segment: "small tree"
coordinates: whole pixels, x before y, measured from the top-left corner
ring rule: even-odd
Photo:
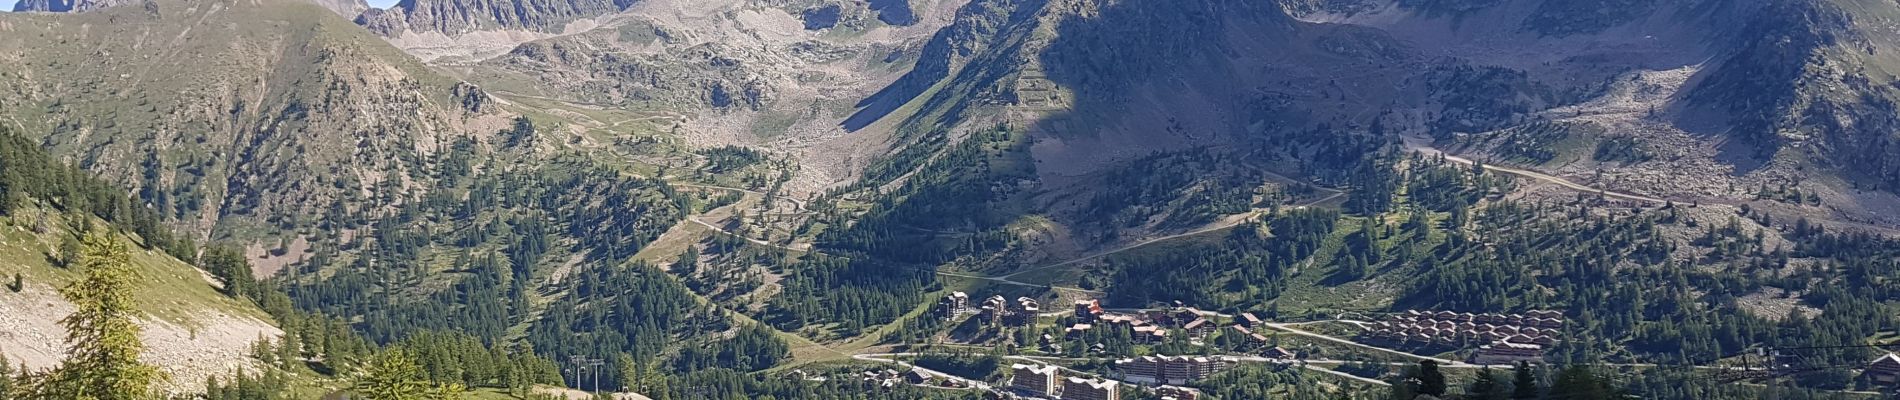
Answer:
[[[1420,367],[1418,376],[1419,382],[1418,394],[1430,395],[1436,397],[1443,397],[1447,391],[1448,387],[1446,378],[1440,369],[1437,362],[1432,360],[1424,360],[1419,363]]]
[[[423,378],[422,368],[418,365],[413,355],[404,349],[396,348],[376,355],[369,360],[359,374],[353,391],[369,400],[422,400],[429,389]]]
[[[78,239],[71,235],[62,235],[62,240],[58,251],[57,266],[63,268],[69,268],[73,267],[80,257],[83,251],[83,245]]]
[[[1535,399],[1539,397],[1539,388],[1531,365],[1520,361],[1515,369],[1511,399]]]
[[[140,328],[135,321],[136,312],[132,296],[136,273],[131,267],[129,254],[125,245],[106,234],[88,233],[76,263],[83,271],[84,276],[61,290],[62,295],[76,306],[75,312],[60,321],[68,331],[68,358],[25,398],[116,400],[150,399],[155,395],[153,385],[163,378],[161,371],[138,360],[144,348],[139,336]]]
[[[11,364],[4,354],[0,354],[0,398],[13,398],[12,393],[14,390],[15,382]]]
[[[1487,366],[1481,369],[1470,386],[1466,390],[1466,399],[1477,400],[1506,400],[1507,394],[1503,382],[1499,381],[1494,371]]]

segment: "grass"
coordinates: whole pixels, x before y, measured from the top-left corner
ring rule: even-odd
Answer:
[[[154,318],[188,327],[197,327],[196,317],[208,312],[224,313],[236,317],[250,317],[269,322],[271,318],[246,300],[233,299],[218,292],[198,269],[159,251],[139,248],[134,237],[118,235],[128,245],[134,270],[139,274],[137,299],[139,310]],[[80,271],[57,267],[48,261],[47,254],[56,253],[62,236],[67,234],[59,214],[42,209],[24,209],[0,222],[0,261],[0,275],[10,280],[15,273],[20,274],[28,287],[57,288],[79,279]],[[44,233],[35,233],[31,227],[44,218],[49,229]]]

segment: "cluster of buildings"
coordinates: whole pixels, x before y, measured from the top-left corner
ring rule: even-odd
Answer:
[[[1202,311],[1191,307],[1179,307],[1173,310],[1155,310],[1132,314],[1108,313],[1102,308],[1098,300],[1083,300],[1075,303],[1075,312],[1078,322],[1065,330],[1070,337],[1078,336],[1099,326],[1124,327],[1131,329],[1134,333],[1134,339],[1141,343],[1157,343],[1164,342],[1169,338],[1170,330],[1178,328],[1194,339],[1201,339],[1216,331],[1216,324],[1204,317]]]
[[[1533,310],[1520,314],[1476,313],[1409,310],[1369,325],[1363,336],[1372,341],[1450,344],[1473,341],[1491,343],[1480,347],[1473,356],[1472,362],[1481,364],[1504,363],[1541,360],[1544,349],[1558,342],[1565,319],[1559,311]]]
[[[1013,363],[1010,390],[1031,397],[1068,400],[1120,400],[1119,383],[1111,380],[1075,377],[1062,378],[1058,367],[1051,365],[1037,366]]]
[[[1026,297],[1019,297],[1012,302],[1000,295],[994,295],[986,299],[979,305],[972,307],[971,298],[966,292],[959,291],[948,295],[939,301],[938,308],[939,316],[947,320],[956,318],[964,314],[975,313],[979,320],[989,324],[1027,325],[1034,322],[1041,312],[1039,301]]]
[[[917,385],[929,382],[931,377],[928,373],[921,369],[914,368],[907,372],[901,373],[894,369],[868,370],[862,372],[860,377],[863,381],[877,385],[887,389],[906,383]],[[800,379],[806,379],[807,375],[802,371],[794,371],[794,376]]]
[[[1145,384],[1161,384],[1180,385],[1203,379],[1233,367],[1236,362],[1224,357],[1188,356],[1145,356],[1134,358],[1122,359],[1114,362],[1116,372],[1125,380],[1129,382]]]

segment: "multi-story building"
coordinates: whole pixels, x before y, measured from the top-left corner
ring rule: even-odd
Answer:
[[[1144,356],[1135,358],[1118,360],[1114,362],[1117,371],[1122,375],[1124,380],[1137,383],[1159,383],[1162,377],[1161,368],[1163,364],[1162,357],[1150,356]]]
[[[939,309],[942,316],[947,319],[955,317],[960,314],[968,311],[970,304],[970,298],[968,294],[960,290],[942,298],[939,303]]]
[[[1085,379],[1077,377],[1068,377],[1065,382],[1060,398],[1064,400],[1119,400],[1119,385],[1116,381],[1097,379]]]
[[[1013,374],[1010,385],[1011,389],[1036,396],[1051,397],[1058,393],[1058,368],[1052,365],[1044,366],[1036,366],[1021,364],[1013,364],[1011,368]]]
[[[1145,356],[1137,358],[1118,360],[1114,363],[1124,379],[1130,382],[1180,385],[1203,379],[1227,369],[1232,363],[1226,359],[1195,356]]]

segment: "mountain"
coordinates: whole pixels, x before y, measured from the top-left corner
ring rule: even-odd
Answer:
[[[129,1],[115,0],[85,0],[73,1],[51,0],[24,0],[15,4],[13,12],[83,12],[133,3]],[[370,8],[364,0],[313,0],[313,2],[345,17],[353,17],[362,13]]]
[[[66,319],[77,313],[95,312],[68,291],[88,275],[91,238],[104,238],[127,248],[127,303],[111,305],[138,313],[128,319],[142,330],[137,338],[145,344],[137,357],[167,376],[159,392],[185,394],[203,391],[206,378],[265,366],[250,356],[260,341],[276,340],[285,334],[273,317],[248,300],[231,294],[240,292],[242,283],[222,280],[180,258],[197,259],[189,240],[180,242],[157,227],[157,216],[130,202],[125,191],[66,165],[8,127],[0,127],[0,187],[1,243],[6,243],[0,274],[6,277],[5,291],[0,291],[0,346],[8,367],[24,367],[0,377],[0,383],[14,382],[16,373],[34,373],[59,366],[73,350],[69,345],[89,345],[97,339],[81,339],[75,344]]]
[[[0,60],[11,71],[3,85],[11,100],[0,104],[0,115],[72,162],[137,188],[142,198],[201,238],[276,236],[277,230],[312,223],[325,209],[374,199],[389,206],[405,201],[391,190],[414,184],[438,162],[432,155],[460,138],[487,137],[509,124],[509,117],[495,113],[479,89],[439,75],[340,18],[304,3],[178,2],[146,8],[123,7],[69,15],[9,15],[1,46],[17,56]],[[88,23],[113,27],[82,35],[73,30]]]
[[[1072,359],[1268,351],[1246,334],[1136,345],[1133,331],[1054,313],[1017,328],[935,308],[937,298],[960,293],[1058,303],[1097,298],[1113,309],[1195,306],[1221,326],[1243,312],[1343,339],[1297,350],[1346,360],[1400,352],[1466,359],[1491,340],[1384,340],[1365,330],[1406,310],[1563,315],[1537,359],[1560,365],[1694,365],[1635,370],[1619,385],[1644,398],[1760,398],[1757,389],[1695,375],[1769,346],[1814,346],[1789,379],[1807,391],[1870,390],[1836,365],[1859,365],[1893,340],[1900,202],[1892,56],[1900,5],[1878,0],[879,0],[406,1],[384,11],[349,3],[151,0],[134,7],[34,4],[90,12],[0,15],[0,120],[52,155],[132,194],[93,217],[130,220],[126,236],[187,259],[195,242],[234,247],[279,296],[271,309],[313,314],[379,345],[449,343],[466,354],[422,356],[432,379],[499,392],[566,380],[554,359],[623,372],[569,386],[703,397],[715,386],[733,396],[846,397],[867,364],[888,358],[976,377],[997,377],[1003,356],[943,352],[935,343]],[[1228,397],[1328,398],[1353,393],[1359,381],[1262,367],[1197,384]],[[292,374],[340,380],[321,344],[300,343],[285,351],[313,364]],[[524,375],[442,369],[455,357],[533,363]],[[1391,365],[1347,364],[1334,373],[1380,377]],[[45,196],[30,209],[61,209],[75,196]]]
[[[396,36],[409,31],[421,33],[439,33],[453,36],[483,30],[522,30],[547,33],[565,32],[568,23],[588,18],[604,16],[623,10],[636,1],[630,0],[551,1],[521,0],[452,1],[443,0],[404,0],[390,8],[374,10],[359,17],[358,22],[384,36]]]
[[[13,12],[82,12],[132,3],[128,1],[106,0],[79,0],[73,1],[51,0],[26,0],[18,2],[14,6]]]

